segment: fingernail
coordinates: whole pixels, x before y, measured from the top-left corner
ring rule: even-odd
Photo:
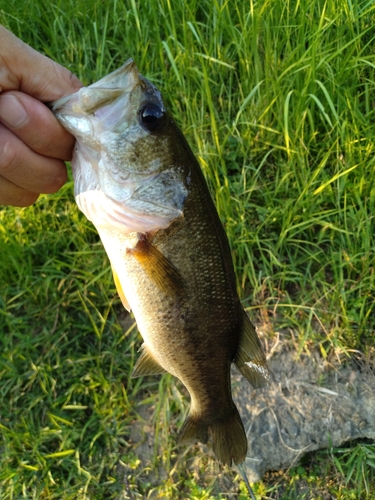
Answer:
[[[16,129],[22,126],[28,119],[28,115],[26,110],[21,102],[13,95],[8,95],[0,95],[0,120],[7,126],[12,129]]]

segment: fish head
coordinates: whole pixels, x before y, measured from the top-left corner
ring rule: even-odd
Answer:
[[[76,201],[83,212],[98,227],[115,228],[123,233],[153,231],[168,227],[173,220],[182,217],[184,204],[188,194],[189,173],[181,155],[181,135],[168,112],[158,89],[140,74],[134,62],[130,59],[123,66],[97,82],[53,103],[52,110],[65,128],[76,137],[77,141],[72,162]]]

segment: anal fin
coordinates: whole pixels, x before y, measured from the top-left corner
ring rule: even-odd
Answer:
[[[141,353],[139,359],[138,359],[131,375],[132,378],[136,378],[141,376],[162,374],[167,372],[155,359],[148,347],[144,343],[140,349]]]
[[[259,339],[255,329],[245,311],[243,311],[243,326],[238,349],[234,361],[235,365],[242,374],[250,383],[255,388],[263,387],[269,382],[270,374],[265,356]]]

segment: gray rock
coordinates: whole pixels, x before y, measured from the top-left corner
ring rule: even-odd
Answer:
[[[248,437],[249,449],[244,466],[251,482],[259,481],[266,471],[285,469],[296,464],[308,452],[332,446],[337,447],[350,440],[361,438],[375,439],[375,377],[373,367],[368,363],[362,362],[358,367],[352,362],[335,365],[329,364],[316,354],[302,355],[298,357],[295,350],[288,350],[285,344],[279,343],[279,352],[274,352],[269,363],[274,378],[267,388],[255,390],[238,375],[234,377],[237,381],[234,391],[234,398],[243,420]]]

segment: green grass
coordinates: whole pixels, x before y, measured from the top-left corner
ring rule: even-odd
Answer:
[[[192,0],[188,2],[64,0],[50,2],[0,0],[0,21],[29,44],[72,70],[88,85],[133,56],[143,74],[159,86],[200,161],[231,242],[241,296],[253,317],[270,322],[273,328],[292,328],[301,352],[319,346],[323,357],[332,352],[347,355],[355,349],[367,352],[374,348],[375,318],[374,288],[375,210],[374,166],[375,8],[370,1],[275,0],[251,1]],[[181,456],[174,437],[186,411],[184,392],[168,377],[132,381],[129,377],[140,340],[135,328],[123,333],[117,318],[120,309],[107,259],[95,232],[74,205],[71,181],[55,196],[44,196],[32,207],[25,209],[2,208],[0,214],[0,343],[0,390],[1,396],[0,499],[44,499],[131,498],[130,490],[136,499],[146,497],[148,491],[162,498],[226,499],[214,463],[198,462],[194,477],[185,471],[195,453]],[[374,485],[374,448],[367,443],[315,455],[314,460],[280,477],[271,476],[253,487],[256,493],[271,498],[323,498],[326,491],[339,499],[370,498]],[[156,482],[138,462],[129,435],[132,422],[138,419],[135,403],[143,399],[155,406],[154,422],[160,446],[155,450],[154,467],[162,466],[170,472]],[[247,498],[241,482],[233,476],[240,498]],[[210,465],[213,474],[202,473]]]

